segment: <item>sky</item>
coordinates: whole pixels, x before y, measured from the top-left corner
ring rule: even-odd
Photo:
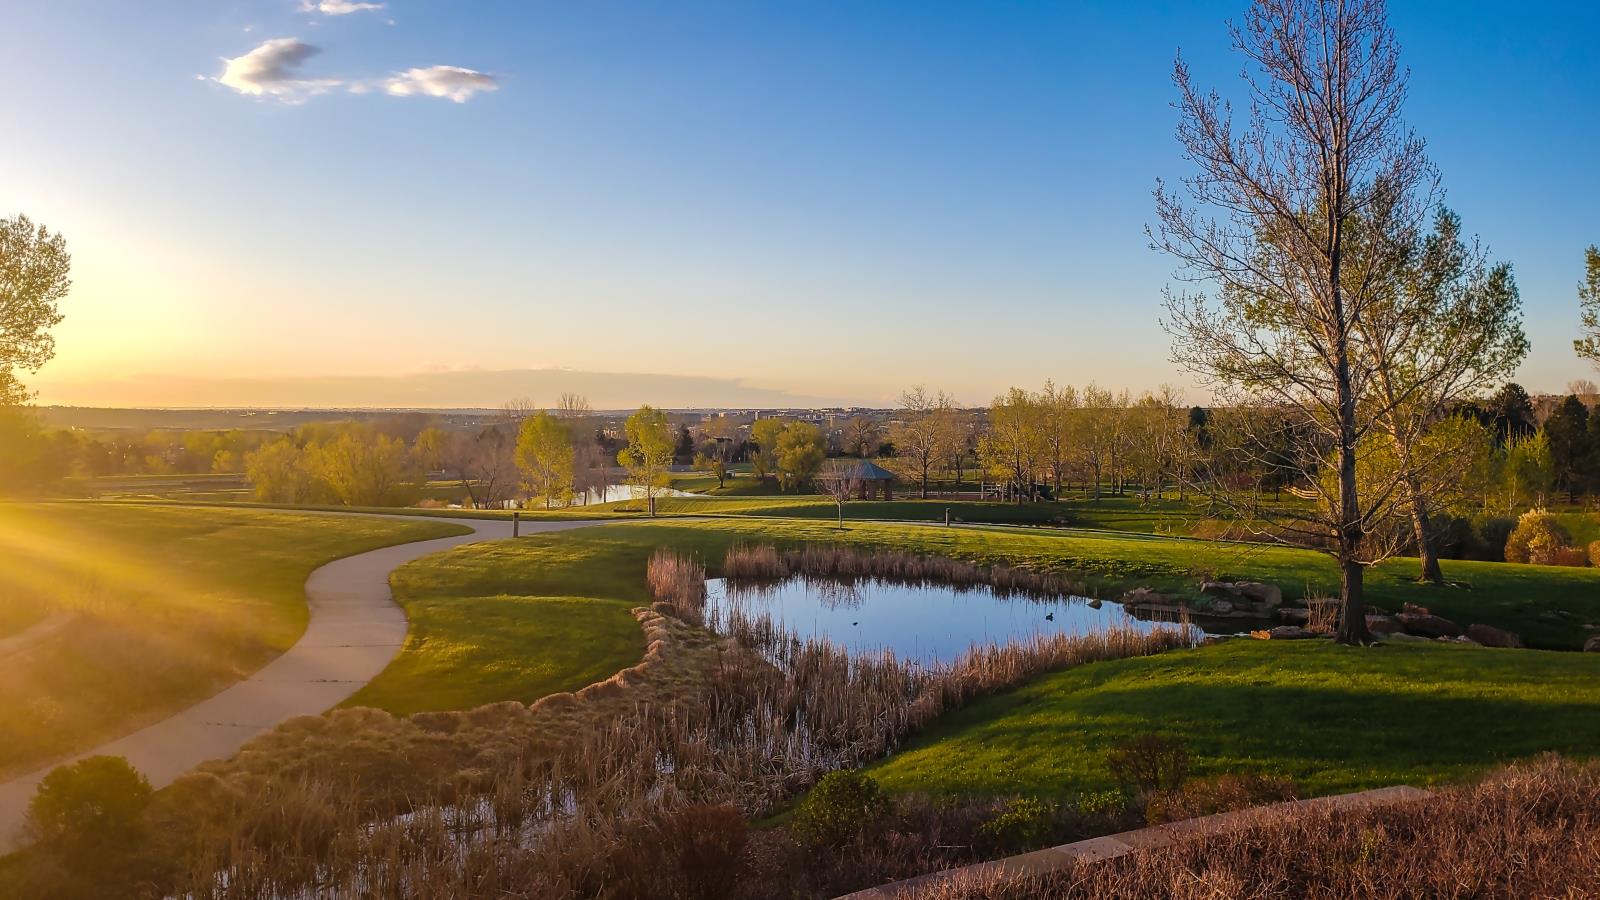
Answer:
[[[163,0],[157,3],[62,1],[8,4],[0,16],[0,69],[7,135],[0,143],[0,215],[23,213],[67,235],[75,272],[55,359],[29,381],[44,402],[85,405],[490,406],[520,395],[548,405],[561,388],[593,392],[596,405],[889,404],[917,382],[977,405],[1012,385],[1093,382],[1136,391],[1187,380],[1171,364],[1159,306],[1174,265],[1148,247],[1155,181],[1187,174],[1175,141],[1171,65],[1179,48],[1201,82],[1234,94],[1240,67],[1224,28],[1245,0],[1112,4],[471,2],[467,0]],[[1391,17],[1413,75],[1407,117],[1425,139],[1463,226],[1516,269],[1534,351],[1517,377],[1536,393],[1596,374],[1571,352],[1583,247],[1600,241],[1600,118],[1592,89],[1600,80],[1600,4],[1395,1]]]

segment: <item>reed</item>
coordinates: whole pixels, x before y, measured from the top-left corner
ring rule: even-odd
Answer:
[[[1578,763],[1547,757],[1501,769],[1474,785],[1439,790],[1429,799],[1403,805],[1342,811],[1304,809],[1275,812],[1242,829],[1100,863],[1086,864],[1046,877],[1014,879],[992,876],[970,878],[926,887],[908,895],[919,900],[1067,900],[1104,897],[1197,900],[1222,897],[1281,898],[1321,897],[1372,900],[1412,897],[1590,897],[1600,886],[1600,762]]]
[[[1010,566],[982,566],[961,560],[896,551],[864,551],[835,545],[813,544],[783,551],[769,545],[740,545],[729,548],[721,572],[731,582],[763,583],[795,577],[845,583],[874,580],[907,585],[945,585],[961,588],[987,587],[1000,595],[1052,600],[1083,592],[1082,582],[1063,575]]]
[[[654,607],[635,611],[649,643],[644,660],[600,684],[526,705],[507,701],[472,710],[398,718],[377,710],[351,709],[293,720],[252,742],[233,759],[208,766],[159,795],[146,820],[152,838],[145,894],[215,900],[318,897],[694,897],[707,891],[705,855],[722,844],[665,837],[696,830],[672,824],[697,820],[691,811],[725,807],[748,817],[766,815],[828,772],[881,758],[942,713],[1048,670],[1192,645],[1191,630],[1114,628],[1085,635],[1048,635],[1006,645],[977,647],[952,663],[927,667],[884,653],[853,656],[824,641],[805,640],[737,606],[706,622],[703,566],[695,560],[658,551],[647,566]],[[835,577],[979,577],[977,568],[899,553],[880,561],[824,548],[777,556],[780,565]],[[782,887],[752,876],[717,885],[728,896],[776,896]],[[980,570],[1019,591],[1044,588],[1013,570]],[[740,557],[739,566],[773,572],[774,556],[758,548]]]

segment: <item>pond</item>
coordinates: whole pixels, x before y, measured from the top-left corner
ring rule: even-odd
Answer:
[[[1138,620],[1126,614],[1120,604],[1106,601],[1097,608],[1080,596],[1046,600],[997,593],[988,586],[912,585],[873,580],[850,584],[818,579],[793,578],[782,582],[729,582],[723,578],[707,580],[708,608],[724,609],[731,600],[753,615],[765,614],[802,638],[823,638],[851,652],[873,652],[888,648],[901,658],[926,662],[951,662],[975,644],[1001,643],[1057,633],[1080,634],[1116,627],[1130,627],[1142,632],[1161,627],[1161,623]]]

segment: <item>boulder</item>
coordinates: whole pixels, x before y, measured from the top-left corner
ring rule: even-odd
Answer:
[[[1585,652],[1600,652],[1600,634],[1588,639],[1583,648]]]
[[[1227,582],[1207,582],[1200,584],[1200,594],[1219,596],[1227,598],[1241,597],[1242,593],[1235,584]]]
[[[1483,646],[1501,648],[1521,648],[1525,646],[1519,636],[1514,633],[1483,624],[1472,624],[1465,630],[1465,636]]]
[[[1282,607],[1277,610],[1278,616],[1283,623],[1294,625],[1305,625],[1309,618],[1309,612],[1306,608],[1288,607]]]
[[[1224,599],[1213,599],[1209,605],[1209,611],[1218,615],[1226,615],[1231,614],[1234,610],[1234,605],[1231,601]]]
[[[1139,587],[1126,592],[1123,596],[1121,602],[1130,605],[1140,605],[1165,604],[1169,602],[1168,598],[1157,592],[1145,587]]]
[[[1235,590],[1259,608],[1270,609],[1280,607],[1283,599],[1281,589],[1275,585],[1256,582],[1239,582],[1234,585]]]
[[[1102,608],[1102,601],[1098,598],[1092,598],[1087,601],[1086,605],[1091,608],[1096,609]]]
[[[1442,617],[1430,614],[1404,612],[1395,617],[1403,629],[1408,633],[1431,638],[1460,636],[1463,632],[1458,625]]]
[[[1385,635],[1397,633],[1402,631],[1401,623],[1391,616],[1379,615],[1367,615],[1366,620],[1368,631],[1375,635]]]

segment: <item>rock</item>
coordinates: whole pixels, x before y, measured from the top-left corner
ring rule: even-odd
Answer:
[[[1094,609],[1100,609],[1102,606],[1102,601],[1098,598],[1092,598],[1087,601],[1087,606]]]
[[[1409,602],[1404,602],[1402,608],[1402,614],[1419,615],[1430,615],[1429,609]]]
[[[1203,582],[1200,586],[1200,593],[1210,595],[1216,595],[1231,598],[1241,596],[1241,592],[1235,584],[1227,582]]]
[[[1600,652],[1600,634],[1588,639],[1584,646],[1584,652]]]
[[[1256,582],[1239,582],[1234,585],[1235,590],[1260,608],[1269,609],[1280,607],[1282,603],[1282,590],[1274,585]]]
[[[1301,627],[1289,625],[1275,627],[1269,630],[1261,630],[1249,632],[1252,638],[1267,640],[1290,640],[1307,639],[1317,637],[1317,635]]]
[[[1431,638],[1460,636],[1463,632],[1459,626],[1449,620],[1431,614],[1404,612],[1395,617],[1406,632],[1413,634]]]
[[[1231,601],[1224,599],[1215,599],[1209,605],[1210,612],[1220,615],[1227,615],[1232,613],[1234,609],[1234,605]]]
[[[1278,617],[1286,624],[1297,625],[1302,625],[1306,624],[1309,618],[1309,612],[1306,608],[1282,607],[1277,610]]]
[[[1146,604],[1163,604],[1168,602],[1166,597],[1157,592],[1145,587],[1139,587],[1125,593],[1122,598],[1122,603],[1135,605]]]
[[[1472,624],[1465,630],[1465,636],[1483,646],[1501,648],[1521,648],[1525,646],[1519,636],[1514,633],[1483,624]]]
[[[1401,623],[1391,616],[1379,615],[1367,615],[1366,620],[1368,631],[1376,635],[1385,635],[1397,633],[1402,631]]]
[[[1447,643],[1456,643],[1474,646],[1482,646],[1476,641],[1463,635],[1454,637],[1442,636],[1433,639],[1438,642]]]

